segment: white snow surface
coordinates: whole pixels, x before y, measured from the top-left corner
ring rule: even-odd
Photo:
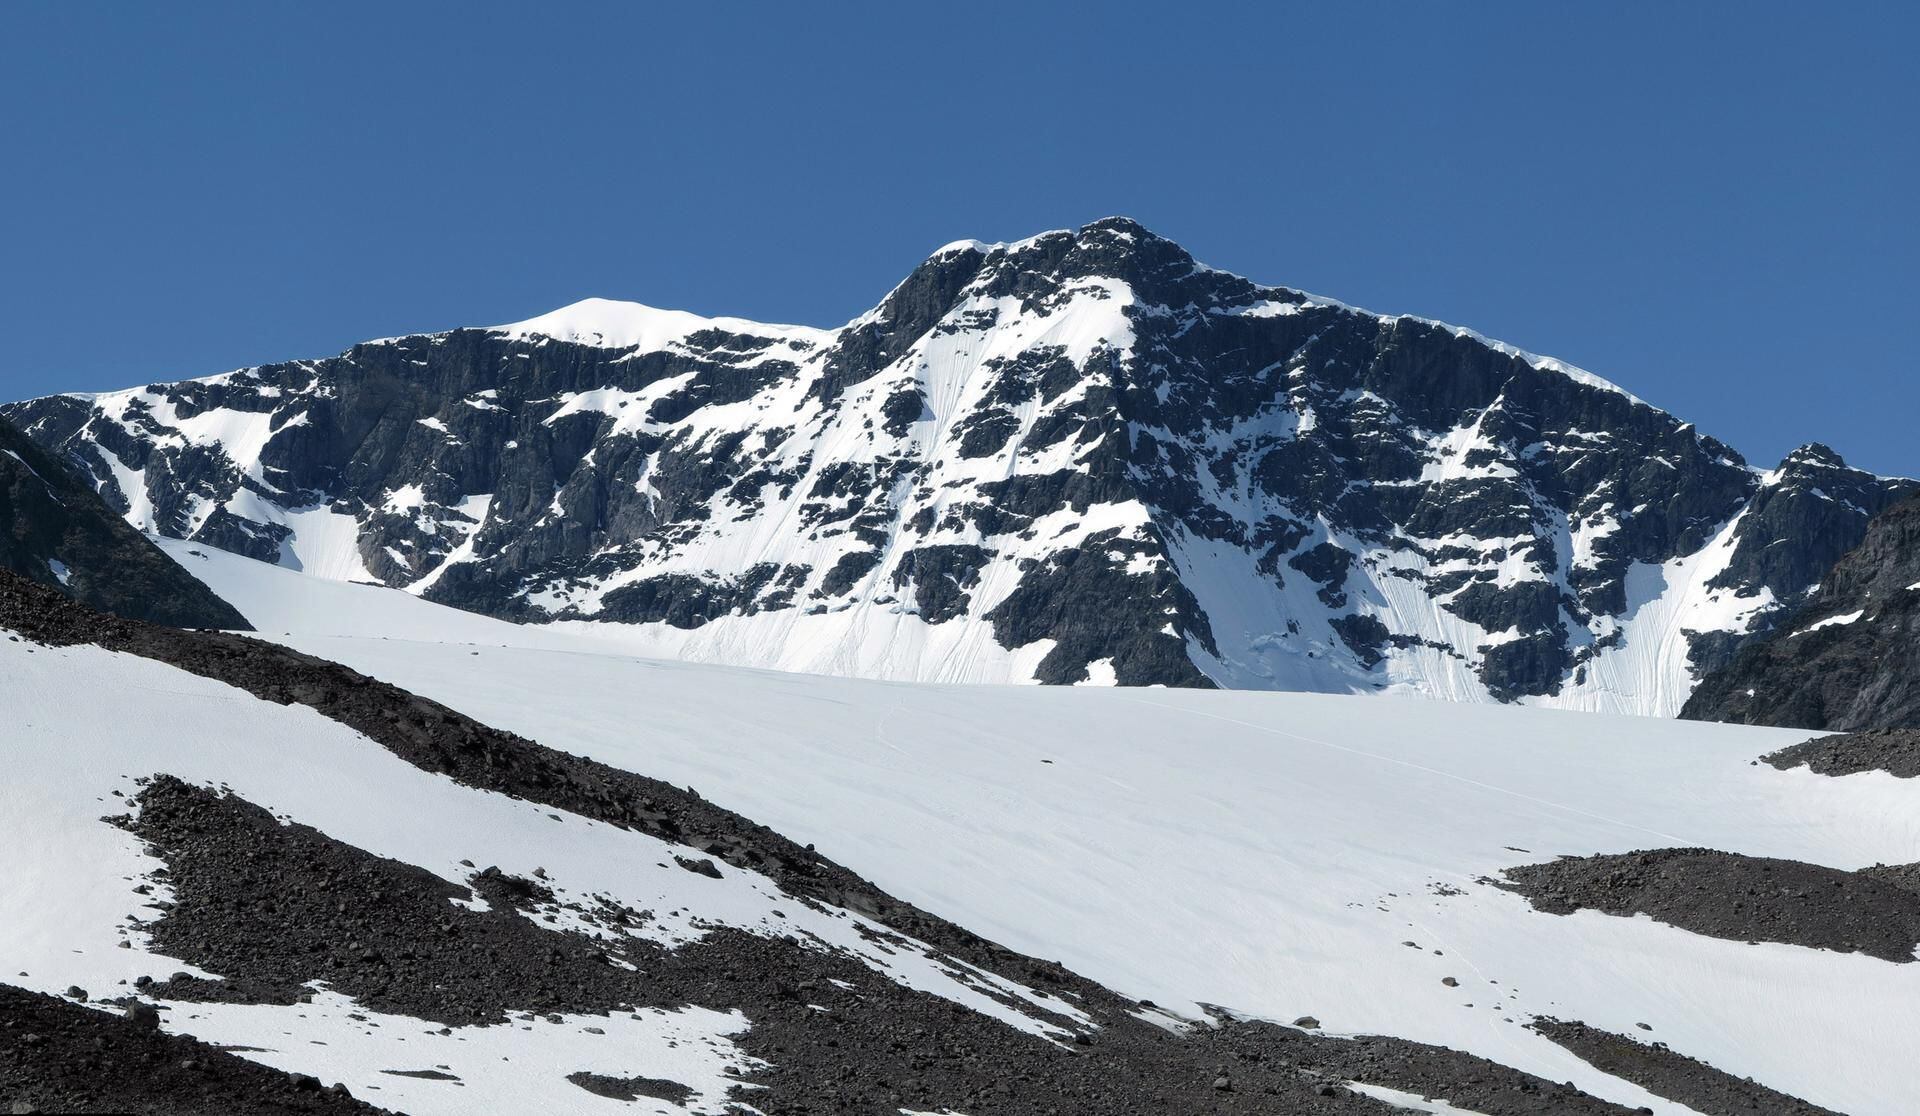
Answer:
[[[1477,1112],[1456,1107],[1444,1099],[1428,1099],[1413,1093],[1360,1082],[1350,1083],[1348,1087],[1354,1091],[1411,1112],[1433,1114],[1437,1116],[1482,1116]]]
[[[898,895],[1021,951],[1053,958],[1120,991],[1198,1018],[1202,1003],[1280,1022],[1311,1013],[1332,1033],[1387,1033],[1467,1050],[1630,1105],[1686,1111],[1593,1069],[1522,1025],[1535,1014],[1577,1019],[1623,1034],[1646,1022],[1652,1037],[1725,1070],[1855,1115],[1920,1112],[1920,1082],[1907,1051],[1920,1022],[1920,966],[1789,946],[1714,940],[1641,918],[1545,915],[1483,878],[1554,856],[1693,845],[1849,868],[1920,860],[1920,782],[1871,773],[1836,779],[1752,762],[1808,733],[1537,709],[1306,694],[903,684],[644,660],[602,634],[504,624],[378,588],[332,584],[214,551],[164,545],[272,638],[350,665],[547,744],[685,785],[824,852]]]
[[[1858,610],[1853,612],[1825,618],[1793,633],[1794,636],[1804,635],[1816,631],[1831,627],[1849,625],[1858,621],[1865,615],[1865,610]]]
[[[642,352],[662,350],[702,330],[719,329],[734,333],[818,343],[832,337],[832,331],[800,326],[771,325],[732,317],[709,318],[684,311],[655,308],[636,302],[597,298],[588,298],[525,321],[490,327],[490,331],[518,338],[542,337],[609,348],[638,347]]]

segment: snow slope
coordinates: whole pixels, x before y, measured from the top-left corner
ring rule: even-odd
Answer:
[[[644,835],[454,783],[404,762],[376,743],[302,706],[282,707],[163,664],[89,647],[41,648],[0,634],[0,708],[7,710],[7,774],[0,787],[0,949],[9,982],[55,995],[76,984],[98,997],[126,994],[137,977],[165,978],[188,967],[150,951],[141,924],[168,894],[139,838],[100,819],[125,810],[140,778],[163,772],[197,784],[221,786],[287,820],[310,825],[339,840],[464,884],[474,860],[526,877],[540,868],[559,897],[611,896],[630,907],[661,912],[640,931],[652,940],[680,945],[721,924],[768,936],[817,935],[821,947],[852,952],[879,973],[1036,1033],[1053,1034],[1048,1025],[985,994],[981,987],[1079,1019],[1073,1006],[954,963],[923,948],[891,948],[862,934],[876,926],[857,916],[795,902],[762,876],[740,869],[713,880],[673,865],[669,845]],[[585,1092],[564,1078],[575,1071],[670,1078],[697,1090],[685,1108],[660,1102],[654,1112],[716,1111],[744,1059],[728,1037],[747,1026],[744,1017],[697,1008],[611,1016],[520,1016],[505,1024],[452,1029],[368,1010],[324,989],[312,1003],[289,1006],[173,1003],[164,1015],[167,1029],[234,1046],[249,1058],[346,1084],[362,1099],[418,1114],[471,1112],[479,1096],[495,1111],[633,1112],[634,1107]],[[451,1071],[465,1086],[391,1074],[430,1066]]]
[[[1751,945],[1702,937],[1644,919],[1540,913],[1483,877],[1556,855],[1695,845],[1849,868],[1920,860],[1920,782],[1867,774],[1837,780],[1751,762],[1806,733],[1555,711],[1283,693],[944,686],[791,675],[635,658],[603,636],[494,623],[387,590],[325,582],[217,552],[183,560],[270,637],[355,667],[547,744],[681,783],[821,850],[896,894],[1017,949],[1053,958],[1117,990],[1195,1015],[1203,1003],[1281,1022],[1311,1013],[1333,1032],[1383,1032],[1460,1048],[1629,1104],[1681,1111],[1588,1067],[1521,1024],[1540,1013],[1632,1034],[1641,1022],[1675,1049],[1817,1103],[1855,1114],[1920,1112],[1920,1081],[1907,1054],[1920,1022],[1920,967],[1782,945]]]

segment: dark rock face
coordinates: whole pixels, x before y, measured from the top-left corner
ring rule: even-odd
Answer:
[[[1373,314],[1213,270],[1133,222],[1116,218],[1007,245],[956,244],[933,255],[872,311],[837,331],[710,321],[622,304],[582,304],[525,324],[366,343],[328,360],[293,362],[88,399],[58,396],[5,407],[40,444],[65,456],[141,527],[285,564],[410,588],[434,600],[517,620],[596,619],[648,625],[670,649],[701,628],[703,654],[756,665],[822,670],[851,658],[836,642],[876,624],[926,627],[901,643],[1000,649],[968,676],[1070,683],[1112,670],[1119,683],[1365,691],[1396,686],[1499,700],[1621,692],[1623,677],[1697,676],[1799,599],[1905,484],[1851,470],[1814,446],[1761,475],[1720,442],[1584,373],[1435,322]],[[1682,642],[1633,633],[1648,601],[1710,598],[1715,607],[1681,617]],[[941,678],[951,657],[935,653],[871,668],[893,677]],[[1625,702],[1627,708],[1670,714],[1683,685]]]
[[[160,551],[103,502],[92,488],[76,480],[59,461],[0,419],[0,568],[57,588],[94,607],[125,616],[174,626],[250,629],[247,620]]]
[[[965,545],[947,545],[917,548],[904,556],[895,568],[893,582],[896,587],[911,585],[919,615],[929,623],[939,623],[966,615],[971,599],[971,590],[978,585],[981,570],[992,555],[982,547]]]
[[[1853,732],[1879,728],[1920,728],[1920,496],[1891,506],[1872,521],[1862,542],[1838,562],[1809,601],[1769,637],[1749,643],[1724,668],[1706,677],[1680,714],[1693,719]]]

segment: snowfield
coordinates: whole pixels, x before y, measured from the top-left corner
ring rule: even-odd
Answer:
[[[1535,709],[1289,693],[930,685],[786,674],[638,658],[609,630],[519,627],[439,607],[393,590],[331,582],[190,544],[159,541],[274,640],[346,664],[548,745],[681,784],[826,853],[896,895],[1021,951],[1055,959],[1119,991],[1196,1018],[1206,1005],[1281,1022],[1312,1014],[1332,1033],[1380,1032],[1463,1049],[1631,1106],[1688,1111],[1595,1070],[1522,1025],[1546,1014],[1646,1038],[1816,1103],[1854,1114],[1920,1112],[1910,1037],[1920,1031],[1920,966],[1789,946],[1714,940],[1640,918],[1542,914],[1486,877],[1557,855],[1694,845],[1846,868],[1920,861],[1920,782],[1876,774],[1829,778],[1752,762],[1808,733]],[[484,841],[504,867],[543,864],[570,888],[614,890],[660,885],[646,865],[585,822],[538,832],[575,850],[520,848],[523,805],[440,784],[302,710],[249,709],[246,723],[325,742],[265,761],[222,736],[206,699],[223,688],[157,666],[81,651],[22,656],[3,643],[7,708],[102,751],[52,749],[45,778],[87,778],[100,796],[132,775],[217,756],[222,762],[176,773],[229,780],[240,793],[367,848],[445,872],[450,850],[414,833],[413,813],[462,810],[463,840]],[[50,669],[55,656],[93,657],[140,707],[141,723],[198,726],[154,740],[129,738],[123,710],[88,710]],[[108,891],[141,867],[114,829],[93,849],[45,848],[8,870],[91,873]],[[164,962],[93,941],[35,943],[34,987],[65,986],[107,954],[113,973]],[[397,800],[424,805],[390,813],[339,793],[341,772],[384,762]],[[35,806],[16,775],[0,827]],[[91,798],[63,805],[73,826],[106,811]],[[735,917],[750,921],[767,894],[742,886]],[[674,1019],[723,1045],[726,1020]],[[177,1024],[232,1035],[222,1012]]]
[[[0,708],[7,710],[6,775],[0,787],[0,950],[10,983],[57,995],[76,984],[95,997],[125,995],[138,977],[212,976],[152,951],[142,928],[169,890],[149,875],[164,863],[144,852],[141,839],[100,819],[125,812],[141,778],[160,773],[230,790],[282,818],[463,885],[473,870],[462,858],[528,877],[540,869],[560,900],[604,894],[633,908],[655,911],[645,936],[671,945],[693,940],[717,923],[768,936],[796,935],[857,956],[878,973],[1038,1034],[1057,1034],[1052,1026],[983,992],[983,987],[1072,1019],[1085,1019],[1075,1006],[919,949],[892,948],[861,933],[882,928],[856,916],[795,902],[758,873],[732,868],[717,880],[686,871],[671,861],[675,847],[651,837],[453,782],[410,765],[379,745],[303,706],[283,707],[161,663],[91,647],[44,648],[0,634]],[[669,1078],[695,1088],[687,1108],[659,1105],[657,1112],[719,1111],[744,1059],[728,1037],[746,1026],[745,1018],[698,1008],[609,1016],[521,1016],[506,1024],[457,1028],[442,1035],[437,1024],[375,1012],[322,988],[313,1003],[288,1006],[173,1003],[164,1013],[166,1029],[242,1048],[247,1058],[349,1084],[356,1097],[413,1113],[470,1113],[481,1096],[495,1112],[633,1112],[633,1106],[587,1093],[564,1079],[575,1070]],[[431,1067],[452,1072],[465,1086],[393,1074]]]

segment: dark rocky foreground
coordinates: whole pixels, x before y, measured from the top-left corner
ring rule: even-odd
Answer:
[[[132,813],[119,819],[163,859],[173,904],[150,928],[159,950],[223,975],[218,983],[181,977],[139,989],[92,989],[96,997],[137,994],[169,1011],[202,999],[295,1003],[315,979],[371,1007],[456,1027],[496,1022],[515,1012],[615,1013],[693,1005],[742,1011],[752,1023],[737,1042],[768,1065],[741,1079],[751,1104],[767,1114],[890,1113],[902,1108],[1023,1116],[1050,1113],[1387,1113],[1395,1110],[1345,1087],[1354,1080],[1451,1100],[1488,1116],[1623,1113],[1622,1107],[1460,1052],[1384,1037],[1343,1038],[1222,1016],[1179,1035],[1136,1016],[1140,1006],[1053,963],[1022,956],[887,895],[845,868],[684,790],[542,747],[336,665],[237,635],[181,631],[99,615],[42,586],[0,574],[0,627],[47,644],[91,643],[157,659],[282,703],[301,703],[354,728],[421,769],[683,844],[683,866],[708,875],[745,867],[767,874],[798,903],[861,912],[892,930],[1001,976],[1064,997],[1096,1021],[1092,1027],[1057,1019],[1069,1037],[1052,1042],[883,978],[859,961],[805,942],[722,929],[672,952],[623,935],[611,942],[534,922],[553,897],[541,883],[477,866],[463,886],[371,854],[225,793],[150,772]],[[85,1044],[56,1046],[64,1108],[184,1112],[204,1105],[205,1090],[263,1089],[250,1065],[208,1061],[191,1088],[159,1074],[134,1084],[67,1071]],[[543,1066],[591,1093],[672,1097],[687,1083],[610,1077]],[[0,1060],[0,1097],[28,1097],[55,1069],[33,1059]],[[576,913],[610,929],[643,924],[651,914],[603,902]],[[447,903],[464,892],[486,897],[490,910],[474,911]]]
[[[1804,765],[1817,774],[1833,777],[1879,770],[1901,778],[1920,778],[1920,729],[1884,729],[1821,737],[1782,749],[1763,757],[1763,761],[1783,771]]]
[[[1920,939],[1920,892],[1903,884],[1905,867],[1844,871],[1796,861],[1754,857],[1705,849],[1663,849],[1619,854],[1576,857],[1506,869],[1506,885],[1526,896],[1537,909],[1560,915],[1588,909],[1624,916],[1641,914],[1694,933],[1737,941],[1782,943],[1845,952],[1859,952],[1894,963],[1912,962]]]
[[[165,555],[104,502],[93,487],[77,480],[60,461],[0,418],[0,569],[59,589],[96,609],[166,625],[244,630],[251,627],[239,613]]]
[[[0,983],[0,1107],[10,1113],[112,1112],[175,1116],[262,1113],[374,1114],[385,1111],[355,1099],[343,1088],[324,1088],[314,1077],[284,1073],[186,1036],[162,1032],[149,1011],[106,1011]]]
[[[1747,644],[1726,667],[1705,677],[1680,714],[1693,719],[1853,732],[1894,728],[1920,729],[1920,497],[1909,497],[1876,516],[1868,525],[1865,538],[1833,567],[1807,605],[1782,623],[1773,636]]]
[[[1598,1069],[1636,1084],[1657,1095],[1678,1101],[1703,1116],[1841,1116],[1833,1112],[1733,1075],[1676,1052],[1658,1041],[1640,1041],[1577,1022],[1542,1018],[1532,1023],[1532,1029],[1555,1041]]]
[[[179,978],[143,990],[159,999],[294,1003],[315,979],[373,1009],[454,1026],[504,1022],[509,1012],[612,1013],[694,1005],[746,1013],[753,1026],[737,1040],[745,1053],[771,1065],[742,1079],[754,1106],[765,1113],[891,1112],[903,1107],[1020,1114],[1054,1112],[1380,1113],[1390,1109],[1344,1088],[1354,1078],[1481,1101],[1490,1113],[1621,1111],[1569,1089],[1452,1052],[1394,1040],[1330,1040],[1267,1025],[1223,1021],[1182,1038],[1124,1013],[1133,1007],[1073,977],[1047,984],[1091,1007],[1101,1023],[1063,1044],[1036,1038],[933,995],[905,989],[859,962],[797,941],[721,929],[674,951],[629,938],[611,942],[541,926],[510,904],[538,902],[539,883],[480,870],[471,882],[495,907],[479,913],[446,902],[464,890],[415,867],[380,859],[298,824],[287,826],[243,800],[160,776],[147,784],[127,825],[164,857],[175,904],[153,928],[157,949],[225,975],[219,983]],[[685,1083],[601,1078],[557,1069],[583,1088],[686,1094]],[[638,925],[652,913],[603,905],[588,913],[608,925]],[[275,882],[271,901],[260,899],[264,880]]]

